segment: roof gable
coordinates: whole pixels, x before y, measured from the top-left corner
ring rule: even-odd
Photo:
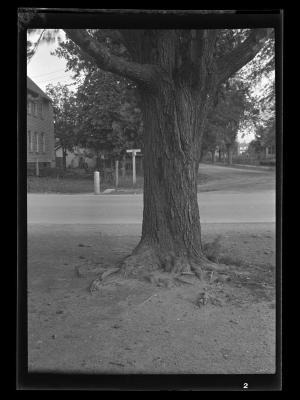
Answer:
[[[50,101],[52,100],[46,95],[46,93],[41,90],[27,75],[27,89],[31,90],[31,91],[36,93],[42,97]]]

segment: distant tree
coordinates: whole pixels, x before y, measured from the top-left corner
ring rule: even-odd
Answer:
[[[108,154],[111,159],[121,159],[127,148],[140,144],[141,140],[141,114],[132,91],[124,80],[117,79],[113,74],[101,71],[92,71],[86,75],[82,84],[78,87],[76,97],[78,105],[78,111],[77,130],[80,144],[93,150],[97,157],[97,165],[100,169],[100,154]]]
[[[274,76],[271,75],[266,84],[264,89],[260,95],[252,101],[256,101],[257,113],[257,118],[253,119],[254,125],[255,138],[250,144],[249,151],[256,154],[260,158],[264,152],[266,148],[276,148],[276,121],[275,98],[275,87]]]
[[[247,116],[246,111],[252,106],[247,97],[247,91],[242,81],[235,79],[231,79],[224,85],[220,89],[218,94],[219,98],[209,112],[204,132],[203,145],[212,155],[212,162],[214,162],[214,155],[217,147],[221,150],[225,149],[227,153],[227,160],[228,164],[232,164],[232,155],[239,129]]]
[[[271,148],[276,149],[275,124],[275,117],[267,121],[265,125],[261,125],[257,128],[255,138],[254,140],[250,142],[248,151],[255,154],[258,159],[266,155],[266,148]]]
[[[67,150],[72,151],[74,147],[79,142],[77,126],[78,120],[78,110],[76,96],[69,88],[68,86],[59,83],[55,85],[48,84],[46,88],[46,93],[50,98],[52,102],[54,117],[54,131],[56,142],[56,149],[61,148],[63,159],[63,168],[66,169],[66,162]]]

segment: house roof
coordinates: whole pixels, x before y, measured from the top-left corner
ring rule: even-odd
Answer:
[[[31,90],[31,91],[36,93],[42,97],[50,101],[52,100],[47,96],[45,92],[44,92],[27,76],[27,89]]]

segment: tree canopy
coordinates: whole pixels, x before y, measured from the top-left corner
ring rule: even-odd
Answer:
[[[61,148],[64,150],[72,150],[78,141],[77,130],[77,123],[78,113],[77,102],[75,94],[66,86],[59,83],[56,85],[47,84],[46,91],[47,95],[49,96],[52,102],[54,117],[54,127],[55,137],[57,140],[56,148]]]
[[[134,145],[140,144],[141,128],[141,114],[132,91],[124,80],[117,79],[114,75],[100,71],[91,71],[86,76],[82,84],[77,88],[78,113],[77,126],[80,139],[80,144],[92,149],[97,153],[100,151],[107,153],[115,158],[119,158],[128,148]]]

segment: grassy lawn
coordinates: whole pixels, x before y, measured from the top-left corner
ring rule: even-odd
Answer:
[[[27,177],[27,189],[28,193],[86,193],[93,192],[93,181],[88,179],[79,179],[65,178],[43,177]]]
[[[275,170],[261,169],[230,168],[217,165],[213,166],[209,164],[201,164],[198,176],[198,192],[206,191],[227,190],[260,190],[275,189]],[[94,189],[93,184],[93,174],[79,173],[75,171],[64,175],[39,177],[33,176],[28,176],[27,181],[27,189],[28,193],[92,193]],[[143,176],[137,176],[136,184],[132,186],[132,176],[128,175],[125,177],[119,176],[119,183],[118,188],[113,194],[132,193],[143,193]],[[106,189],[115,187],[114,181],[107,182],[102,179],[100,184],[102,193]]]
[[[27,179],[27,192],[30,193],[92,193],[94,190],[93,176],[81,177],[77,177],[73,176],[69,177],[42,177],[29,176]],[[133,189],[131,176],[124,179],[120,179],[119,188],[121,190]],[[143,177],[137,177],[137,181],[134,190],[142,190],[143,186]],[[101,182],[101,192],[108,188],[114,188],[114,184],[103,182]]]
[[[30,193],[90,193],[94,190],[92,177],[41,177],[29,176],[27,179],[27,192]],[[137,176],[135,187],[133,187],[131,175],[124,178],[119,178],[119,184],[116,193],[129,192],[127,191],[142,192],[143,190],[143,177]],[[203,184],[209,181],[210,177],[209,175],[199,174],[198,180],[198,184]],[[108,188],[115,188],[114,183],[101,182],[101,192]]]

